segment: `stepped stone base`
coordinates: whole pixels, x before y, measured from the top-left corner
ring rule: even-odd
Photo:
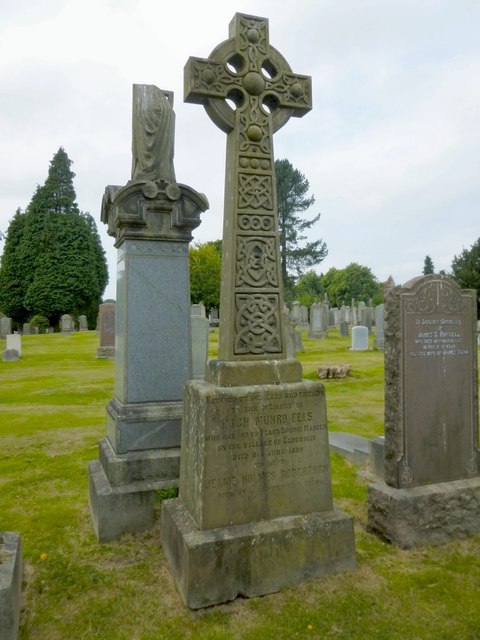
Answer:
[[[368,486],[368,511],[367,530],[404,549],[429,545],[438,545],[473,534],[480,534],[480,478],[469,479],[398,489],[381,482]]]
[[[239,596],[251,597],[268,594],[310,579],[355,568],[355,549],[352,517],[335,510],[283,517],[200,531],[180,499],[162,502],[161,539],[164,552],[182,598],[189,608],[196,609],[232,600]]]
[[[143,531],[153,527],[155,522],[155,492],[163,488],[178,486],[180,451],[179,447],[141,452],[139,451],[118,455],[113,450],[107,437],[99,441],[99,460],[90,462],[88,467],[89,479],[89,503],[93,526],[97,539],[102,542],[118,539],[122,534]]]
[[[0,638],[7,640],[16,640],[18,636],[19,622],[22,573],[21,538],[19,534],[14,532],[0,532]]]

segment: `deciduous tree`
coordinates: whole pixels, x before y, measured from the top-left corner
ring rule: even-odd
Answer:
[[[480,238],[468,249],[463,249],[459,255],[454,256],[451,267],[453,277],[462,288],[477,289],[477,317],[480,317]]]

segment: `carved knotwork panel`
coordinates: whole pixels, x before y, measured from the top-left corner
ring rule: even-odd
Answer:
[[[272,177],[269,175],[264,175],[239,173],[238,178],[239,183],[238,196],[238,209],[252,209],[256,210],[260,209],[273,210],[273,190]]]
[[[282,352],[282,346],[280,326],[279,299],[278,294],[236,294],[236,338],[234,351],[236,355],[252,354],[257,355],[265,353],[273,354]]]
[[[406,298],[405,309],[406,313],[432,313],[436,312],[445,313],[458,313],[466,311],[468,303],[462,295],[460,290],[455,288],[449,283],[443,280],[429,282],[420,288],[418,292],[414,295],[409,294]]]

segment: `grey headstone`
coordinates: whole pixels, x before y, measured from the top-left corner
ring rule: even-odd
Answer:
[[[344,321],[340,323],[340,336],[343,337],[348,337],[349,335],[349,326],[347,322],[348,321]]]
[[[79,331],[88,331],[88,322],[87,317],[86,315],[82,315],[80,316],[79,317]]]
[[[4,316],[0,316],[0,337],[1,337],[5,338],[7,335],[12,334],[12,319],[8,317]]]
[[[191,316],[199,316],[205,318],[206,318],[206,311],[205,307],[203,303],[197,303],[191,305]]]
[[[372,486],[369,499],[369,529],[403,546],[429,543],[433,544],[452,538],[454,528],[460,537],[472,532],[469,502],[478,506],[480,499],[480,453],[478,447],[478,381],[476,333],[476,291],[463,290],[449,277],[437,275],[428,275],[414,279],[402,287],[389,288],[386,295],[385,314],[385,485]],[[454,500],[459,501],[455,511],[455,528],[449,525],[444,515],[451,509]],[[399,522],[400,517],[409,522],[408,529]],[[477,518],[476,532],[480,532],[480,519]],[[390,506],[387,513],[384,506],[387,502]],[[464,506],[464,516],[462,520],[462,502]]]
[[[71,315],[67,314],[63,314],[61,317],[61,321],[60,323],[61,329],[61,333],[67,334],[71,334],[75,329],[73,320]]]
[[[205,377],[205,373],[208,356],[209,334],[210,324],[208,319],[199,315],[191,315],[191,333],[192,355],[192,377],[196,379],[201,379]]]
[[[363,350],[368,350],[368,328],[364,326],[353,326],[351,336],[352,336],[351,347],[352,350],[362,351]]]
[[[116,303],[102,303],[99,307],[98,325],[99,337],[99,346],[97,349],[97,357],[102,358],[114,358],[115,354],[115,315]]]

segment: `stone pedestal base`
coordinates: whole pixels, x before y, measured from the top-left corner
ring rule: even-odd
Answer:
[[[0,639],[16,640],[18,636],[20,604],[22,572],[21,541],[20,534],[13,532],[0,532]]]
[[[415,487],[398,489],[381,482],[370,485],[368,489],[368,511],[367,530],[402,548],[408,548],[443,544],[452,540],[480,533],[480,478],[475,478]]]
[[[164,449],[140,451],[116,455],[107,437],[99,442],[99,461],[89,462],[89,502],[94,530],[98,540],[103,542],[119,538],[122,534],[143,531],[153,527],[155,520],[155,492],[162,488],[178,486],[180,455],[180,447]]]
[[[195,609],[233,600],[238,596],[252,597],[271,593],[313,578],[355,568],[355,552],[353,522],[349,516],[334,510],[303,515],[289,516],[208,530],[199,530],[180,499],[166,501],[162,504],[161,537],[163,549],[182,598],[188,607]]]
[[[185,388],[179,499],[162,503],[161,537],[164,551],[181,594],[188,607],[199,608],[231,600],[239,595],[254,596],[270,593],[310,578],[355,567],[354,535],[352,518],[333,509],[324,387],[321,383],[301,379],[301,366],[296,360],[248,362],[209,362],[208,381],[189,381]],[[247,378],[255,382],[249,385],[243,383]]]

